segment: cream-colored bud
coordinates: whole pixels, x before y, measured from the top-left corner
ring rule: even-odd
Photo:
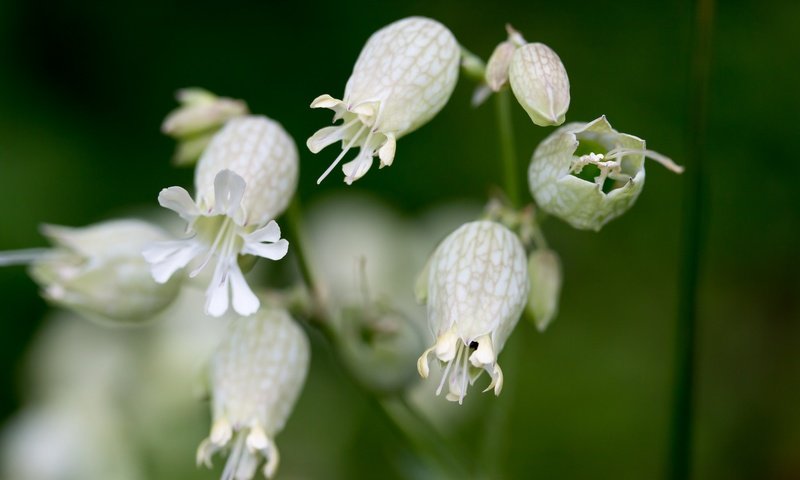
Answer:
[[[528,261],[528,270],[530,281],[530,287],[527,306],[528,311],[531,315],[539,331],[544,331],[557,314],[562,280],[562,270],[559,258],[555,251],[547,249],[538,249],[530,254]]]
[[[509,76],[509,69],[516,49],[516,45],[510,41],[504,41],[497,46],[488,60],[486,67],[485,81],[492,91],[497,92],[501,90],[508,82]]]
[[[514,51],[509,70],[509,78],[512,90],[518,101],[529,115],[534,124],[541,126],[558,125],[563,124],[570,101],[570,86],[566,70],[558,55],[549,47],[541,43],[531,43],[522,46]]]

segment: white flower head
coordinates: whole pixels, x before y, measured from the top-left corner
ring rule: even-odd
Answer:
[[[295,143],[279,124],[263,116],[247,116],[230,120],[214,138],[198,163],[195,173],[196,199],[192,200],[188,192],[180,187],[171,187],[160,191],[159,204],[178,213],[188,224],[189,237],[183,240],[153,244],[143,252],[146,260],[151,263],[153,279],[164,283],[179,269],[190,266],[190,278],[197,275],[209,264],[214,264],[214,273],[206,294],[206,313],[219,317],[227,311],[230,303],[239,315],[250,315],[258,309],[260,302],[248,285],[238,264],[239,255],[249,255],[276,260],[283,258],[288,251],[288,242],[280,237],[280,229],[273,219],[286,208],[296,188],[298,172],[298,157]]]
[[[604,115],[589,123],[570,123],[558,129],[544,140],[535,150],[528,172],[530,190],[540,208],[579,229],[599,231],[607,222],[625,213],[635,202],[642,190],[645,178],[645,157],[650,158],[660,163],[673,172],[681,173],[684,169],[665,156],[646,148],[645,141],[632,135],[621,133],[612,128]]]
[[[307,142],[308,149],[315,153],[338,141],[342,142],[342,152],[319,179],[318,184],[334,169],[351,147],[358,147],[360,151],[355,159],[343,165],[346,183],[350,184],[364,175],[372,165],[374,156],[379,156],[381,168],[392,164],[396,148],[396,140],[426,123],[442,109],[447,102],[456,84],[461,53],[459,45],[451,32],[436,20],[420,17],[410,17],[395,22],[379,30],[370,37],[360,54],[346,86],[343,101],[326,94],[318,97],[311,103],[311,108],[327,108],[334,111],[334,121],[342,120],[341,124],[320,129]]]
[[[213,424],[209,437],[200,444],[197,453],[197,462],[210,466],[213,454],[228,446],[232,447],[222,476],[223,480],[245,480],[253,478],[262,458],[266,460],[263,472],[270,479],[278,469],[279,455],[273,437],[282,430],[300,393],[307,373],[310,353],[308,341],[302,329],[294,322],[286,311],[279,309],[262,309],[254,316],[237,318],[231,326],[229,334],[220,346],[212,359],[211,370]]]
[[[503,375],[497,358],[511,332],[517,323],[527,300],[529,284],[525,251],[516,235],[500,224],[489,221],[475,221],[463,225],[445,238],[435,251],[420,279],[417,290],[419,296],[427,299],[428,321],[436,340],[433,346],[426,350],[418,360],[418,371],[424,379],[429,375],[428,358],[431,354],[446,365],[437,393],[447,384],[449,392],[446,396],[447,400],[462,402],[468,388],[484,370],[491,376],[491,382],[485,391],[493,389],[496,395],[500,393],[503,383]]]
[[[165,232],[153,225],[141,220],[126,219],[107,221],[79,228],[51,225],[43,225],[42,232],[53,243],[53,248],[16,251],[0,253],[0,265],[30,264],[30,276],[42,287],[42,295],[53,304],[75,311],[87,318],[106,324],[137,324],[147,321],[170,304],[177,296],[180,286],[180,280],[157,283],[151,278],[149,266],[141,256],[142,248],[155,241],[164,241],[170,238]]]

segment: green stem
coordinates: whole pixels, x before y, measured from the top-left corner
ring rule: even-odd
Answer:
[[[377,399],[364,388],[360,388],[367,399],[386,422],[404,437],[415,452],[421,458],[426,458],[434,462],[446,472],[463,477],[463,468],[433,427],[399,396],[381,400]],[[305,251],[306,246],[302,220],[302,207],[296,195],[287,210],[286,217],[290,232],[292,250],[297,260],[300,273],[311,295],[312,308],[307,319],[310,326],[320,331],[338,356],[338,340],[336,332],[330,322],[330,315],[321,302],[319,286],[316,282]],[[362,385],[350,374],[350,381],[358,388]],[[343,364],[343,370],[349,374],[349,370]]]
[[[496,119],[499,132],[499,139],[504,172],[504,184],[505,192],[512,207],[520,209],[521,203],[519,186],[518,171],[514,141],[514,136],[511,113],[511,107],[510,94],[508,89],[504,89],[495,95]]]
[[[697,305],[697,293],[705,235],[704,153],[706,134],[708,99],[711,59],[711,42],[714,17],[714,0],[698,0],[696,6],[696,17],[690,87],[690,112],[686,166],[686,185],[684,193],[684,233],[682,263],[679,289],[680,297],[676,330],[675,373],[669,451],[669,463],[667,467],[666,478],[673,480],[691,479],[692,451],[692,428],[693,420],[695,345]]]

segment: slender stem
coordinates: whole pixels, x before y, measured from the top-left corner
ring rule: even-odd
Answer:
[[[516,370],[518,353],[512,338],[506,346],[503,356],[503,364],[507,367],[504,382],[505,387],[502,395],[494,400],[491,409],[486,418],[484,435],[480,455],[484,478],[504,478],[502,468],[504,464],[503,457],[506,452],[507,431],[514,398],[513,386],[516,382],[513,377]],[[496,120],[498,126],[505,181],[505,192],[512,207],[516,209],[521,207],[521,200],[518,186],[517,165],[510,105],[510,96],[508,88],[496,94]]]
[[[510,94],[508,89],[504,89],[496,94],[495,104],[496,110],[496,119],[499,132],[499,137],[504,173],[504,184],[505,192],[512,207],[517,208],[521,207],[521,202],[519,186],[518,171],[514,141],[514,135],[511,115]]]
[[[461,462],[448,447],[448,441],[401,395],[380,400],[380,404],[384,411],[414,444],[418,452],[436,463],[443,473],[454,475],[458,478],[469,478],[469,473]]]
[[[682,480],[691,478],[692,453],[692,426],[693,420],[695,344],[697,305],[697,291],[705,237],[704,150],[707,121],[708,95],[711,59],[711,43],[714,15],[714,0],[698,0],[696,6],[696,17],[690,87],[690,111],[686,165],[686,185],[684,193],[684,230],[682,263],[679,290],[680,296],[676,329],[675,373],[668,463],[666,477],[671,480]]]
[[[437,435],[437,431],[401,397],[378,400],[365,389],[359,388],[385,421],[403,436],[418,456],[433,461],[447,473],[462,473],[463,469],[447,446]],[[320,331],[336,352],[339,341],[337,334],[330,322],[329,314],[322,304],[319,293],[319,289],[305,253],[306,244],[303,232],[302,207],[296,195],[287,210],[286,217],[290,229],[291,243],[302,278],[311,294],[312,307],[307,320],[310,326]],[[349,374],[351,382],[358,387],[363,387],[353,376]],[[343,368],[344,372],[351,373],[347,368]]]
[[[318,302],[319,288],[309,264],[306,249],[307,245],[305,241],[303,226],[302,206],[297,195],[295,195],[287,209],[286,216],[290,232],[289,233],[291,239],[290,248],[294,253],[302,279],[312,296],[312,301]]]

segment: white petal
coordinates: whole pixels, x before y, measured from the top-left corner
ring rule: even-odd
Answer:
[[[309,150],[313,153],[317,153],[326,147],[344,138],[348,130],[348,129],[340,125],[321,128],[321,129],[316,132],[307,140],[306,144]]]
[[[331,96],[327,94],[323,94],[314,99],[309,107],[314,108],[326,108],[333,109],[344,104],[341,100],[336,99]]]
[[[207,314],[216,317],[222,316],[228,309],[229,303],[229,293],[228,289],[229,281],[229,276],[226,268],[218,264],[209,287],[206,292],[206,302],[205,309]]]
[[[370,152],[362,150],[355,159],[343,165],[342,169],[346,177],[344,181],[349,185],[364,176],[370,168],[373,162],[373,158]]]
[[[151,263],[151,273],[154,280],[158,283],[166,283],[177,270],[184,267],[202,251],[203,247],[193,240],[161,242],[145,249],[143,255],[148,263]]]
[[[217,213],[226,215],[230,217],[234,217],[239,209],[244,193],[246,187],[246,183],[244,179],[233,171],[225,169],[217,173],[214,180],[215,203],[214,209]]]
[[[254,231],[242,237],[246,243],[255,242],[275,242],[279,240],[281,232],[279,225],[273,219],[265,226]]]
[[[199,210],[187,191],[180,187],[174,186],[168,188],[162,189],[159,195],[158,200],[160,205],[175,212],[189,223],[200,214]]]
[[[261,243],[249,243],[245,244],[242,250],[242,253],[250,254],[265,258],[272,260],[280,260],[288,253],[288,242],[286,239],[282,239],[277,242],[269,244]]]
[[[386,141],[381,147],[378,152],[380,160],[380,167],[391,166],[395,155],[396,147],[396,140],[394,134],[386,134]]]
[[[243,316],[247,316],[253,314],[258,310],[260,303],[256,295],[252,292],[236,262],[233,262],[229,270],[229,274],[231,285],[232,302],[234,310],[239,314]]]

